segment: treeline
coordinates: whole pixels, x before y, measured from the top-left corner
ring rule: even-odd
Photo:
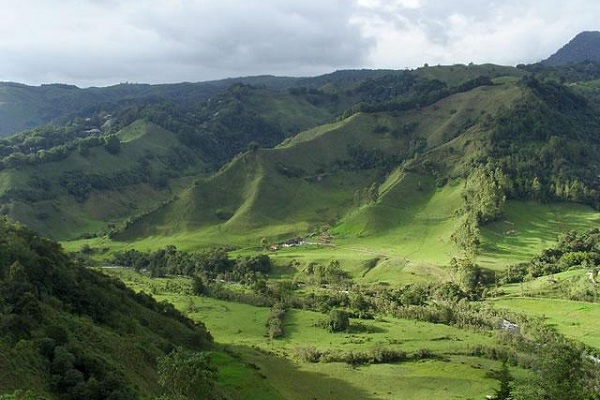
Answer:
[[[247,150],[250,143],[254,143],[262,147],[272,147],[285,139],[285,129],[277,123],[271,121],[257,113],[251,106],[253,97],[268,89],[258,88],[241,83],[237,83],[228,88],[226,92],[202,103],[192,103],[186,106],[178,105],[173,102],[166,101],[142,106],[133,106],[122,111],[119,115],[119,121],[123,127],[139,119],[144,119],[150,121],[167,130],[175,133],[182,144],[203,155],[203,159],[209,163],[215,170],[230,160],[236,155]]]
[[[381,112],[404,111],[430,105],[444,98],[457,93],[468,91],[480,86],[493,86],[493,82],[488,76],[480,76],[465,82],[455,87],[450,87],[444,82],[437,79],[419,78],[410,73],[399,75],[392,75],[364,82],[356,89],[356,93],[361,95],[361,101],[344,113],[342,119],[357,112],[373,113]]]
[[[525,263],[509,266],[501,279],[501,283],[516,283],[546,275],[549,275],[569,270],[573,268],[590,269],[592,274],[592,279],[595,280],[598,274],[598,269],[600,265],[600,229],[595,228],[580,232],[572,230],[558,236],[558,242],[555,246],[542,250],[541,254],[533,258],[529,263]]]
[[[270,258],[266,255],[240,256],[234,259],[230,259],[226,248],[215,248],[199,252],[188,252],[178,251],[175,246],[171,245],[153,252],[141,252],[134,249],[122,252],[117,252],[111,261],[118,265],[133,268],[137,271],[147,270],[152,277],[163,277],[167,275],[201,276],[209,280],[217,280],[235,282],[239,282],[243,284],[254,284],[271,271],[272,266]]]
[[[109,134],[82,132],[78,131],[71,133],[65,128],[43,127],[27,133],[0,140],[0,169],[9,168],[16,168],[29,165],[38,165],[51,162],[56,162],[65,159],[74,152],[78,152],[84,156],[89,155],[90,148],[102,147],[110,154],[120,153],[121,145],[119,140],[115,135]]]
[[[502,213],[503,206],[506,200],[508,190],[510,190],[511,183],[500,167],[492,163],[474,167],[467,178],[462,192],[463,200],[462,216],[460,224],[451,236],[454,243],[470,255],[474,255],[481,241],[479,227],[483,224],[496,220]]]
[[[537,76],[556,80],[561,83],[571,82],[588,81],[598,79],[600,78],[600,61],[588,61],[560,66],[545,66],[540,63],[526,65],[520,64],[517,67],[533,73]]]
[[[493,120],[485,124],[492,132],[492,148],[490,155],[498,164],[510,182],[506,193],[509,198],[528,199],[539,201],[564,200],[588,204],[596,208],[600,207],[600,184],[597,178],[600,172],[599,167],[595,161],[600,158],[600,139],[597,134],[600,127],[600,118],[594,110],[588,106],[586,100],[568,88],[552,81],[542,82],[533,77],[527,77],[522,80],[522,85],[528,88],[532,94],[522,102],[511,109],[502,110]]]

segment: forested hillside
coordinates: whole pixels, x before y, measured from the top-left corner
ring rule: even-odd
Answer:
[[[0,224],[0,387],[3,394],[19,391],[33,398],[87,399],[132,399],[156,396],[163,392],[156,363],[179,346],[189,352],[206,352],[212,349],[212,338],[203,325],[191,322],[169,304],[156,302],[147,294],[135,294],[120,282],[74,264],[57,243],[42,238],[23,226],[13,225],[2,219]]]
[[[122,84],[110,87],[81,89],[67,85],[28,86],[0,83],[0,137],[0,173],[0,398],[87,399],[245,399],[366,398],[479,398],[494,392],[497,399],[597,399],[599,335],[593,318],[569,319],[574,312],[600,311],[597,279],[600,260],[600,63],[590,59],[574,64],[424,66],[414,70],[345,70],[307,79],[265,76],[171,85]]]

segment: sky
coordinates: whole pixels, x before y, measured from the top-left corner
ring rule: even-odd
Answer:
[[[533,63],[549,57],[581,31],[600,30],[600,2],[596,0],[515,0],[493,1],[471,0],[32,0],[0,0],[0,80],[37,85],[45,83],[68,83],[82,87],[114,85],[120,83],[158,83],[193,82],[252,75],[313,76],[344,69],[371,68],[413,69],[425,65],[483,63],[510,65]]]

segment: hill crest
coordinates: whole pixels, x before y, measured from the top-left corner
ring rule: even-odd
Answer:
[[[547,59],[541,62],[545,66],[560,66],[578,63],[588,61],[600,61],[600,31],[586,31],[578,34],[568,43],[561,48]]]

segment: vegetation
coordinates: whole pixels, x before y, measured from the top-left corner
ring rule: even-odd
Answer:
[[[62,240],[74,258],[62,251],[59,245],[3,218],[0,228],[0,384],[3,398],[198,398],[232,399],[255,398],[409,398],[483,397],[487,393],[499,399],[596,399],[600,340],[582,310],[595,311],[598,300],[600,157],[597,78],[593,63],[586,66],[508,68],[490,65],[426,67],[413,71],[345,71],[310,79],[264,77],[204,85],[124,86],[95,91],[107,99],[102,105],[87,97],[90,91],[67,87],[44,87],[51,99],[80,99],[86,111],[65,103],[56,107],[73,113],[47,125],[0,140],[0,213]],[[116,280],[87,268],[96,265]],[[13,87],[15,93],[30,93],[27,87]]]
[[[14,390],[29,390],[37,396],[67,399],[123,398],[128,399],[143,397],[159,393],[155,369],[156,359],[163,356],[175,345],[183,346],[193,352],[211,348],[212,338],[203,325],[189,320],[168,303],[158,303],[144,293],[137,294],[129,290],[120,282],[75,265],[57,243],[41,238],[27,228],[10,224],[4,218],[0,223],[0,301],[2,308],[0,319],[0,350],[2,361],[0,383],[3,392]]]

